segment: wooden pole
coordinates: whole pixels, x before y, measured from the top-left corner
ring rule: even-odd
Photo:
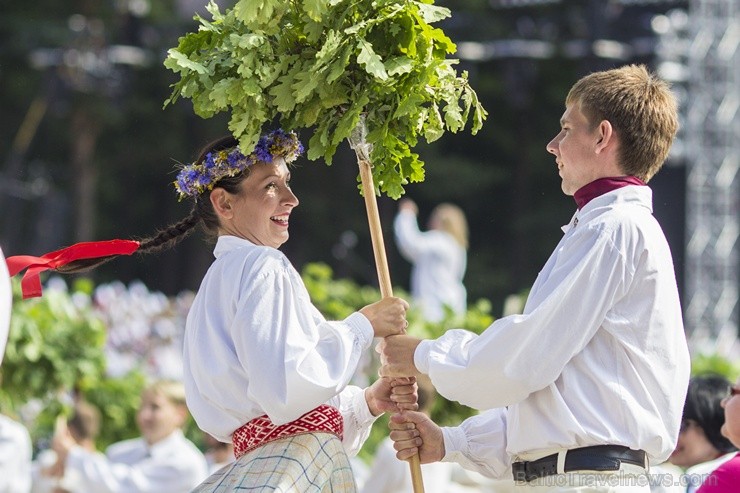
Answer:
[[[382,298],[393,296],[392,287],[384,243],[371,167],[369,160],[361,158],[358,152],[358,162],[371,237],[379,284]],[[424,488],[420,465],[420,459],[418,453],[409,459],[409,463],[414,493],[424,493]]]

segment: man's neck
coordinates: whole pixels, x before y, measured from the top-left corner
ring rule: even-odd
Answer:
[[[597,179],[577,190],[573,196],[580,211],[586,204],[595,198],[611,191],[626,186],[631,185],[646,186],[645,182],[634,176],[617,176],[613,177],[606,177]]]

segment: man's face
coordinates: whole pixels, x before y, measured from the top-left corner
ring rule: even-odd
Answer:
[[[556,161],[562,182],[561,186],[563,191],[567,195],[572,196],[578,189],[600,177],[599,168],[595,159],[597,146],[601,140],[598,126],[592,126],[577,104],[572,104],[567,106],[561,120],[561,130],[547,145],[546,150],[556,156]]]

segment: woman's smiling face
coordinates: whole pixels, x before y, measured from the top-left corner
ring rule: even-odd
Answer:
[[[218,193],[223,193],[224,205],[228,204],[227,213],[220,214],[221,229],[220,233],[236,236],[250,241],[255,244],[279,248],[289,237],[288,228],[291,211],[299,202],[290,187],[290,172],[283,158],[278,157],[270,164],[258,163],[253,165],[247,178],[243,180],[239,186],[240,190],[238,194],[230,194],[220,189]]]

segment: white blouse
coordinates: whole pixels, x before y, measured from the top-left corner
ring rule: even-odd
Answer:
[[[491,476],[510,476],[510,464],[518,455],[542,451],[602,444],[618,444],[647,451],[651,463],[660,463],[668,457],[676,443],[689,376],[690,365],[671,254],[663,232],[652,214],[652,192],[647,186],[627,186],[595,198],[574,215],[562,238],[534,283],[523,314],[498,319],[480,335],[453,329],[436,340],[422,342],[415,352],[415,364],[420,371],[429,374],[436,389],[446,397],[487,412],[466,420],[461,426],[444,430],[447,460],[458,461]]]
[[[412,263],[410,286],[412,297],[428,321],[440,321],[444,316],[444,306],[448,307],[456,314],[464,314],[467,306],[467,293],[463,282],[467,261],[467,251],[449,233],[439,230],[420,231],[415,213],[408,211],[400,211],[396,216],[394,222],[394,232],[397,245],[403,256]]]
[[[220,236],[214,251],[216,258],[206,274],[187,317],[184,347],[184,379],[188,406],[199,427],[222,441],[228,442],[234,431],[254,418],[266,414],[276,425],[288,423],[325,402],[339,409],[344,419],[344,445],[349,454],[357,453],[368,435],[374,419],[368,408],[363,389],[347,385],[356,370],[362,354],[372,344],[373,330],[368,318],[356,312],[342,321],[328,322],[312,304],[302,279],[281,251],[232,236]]]

